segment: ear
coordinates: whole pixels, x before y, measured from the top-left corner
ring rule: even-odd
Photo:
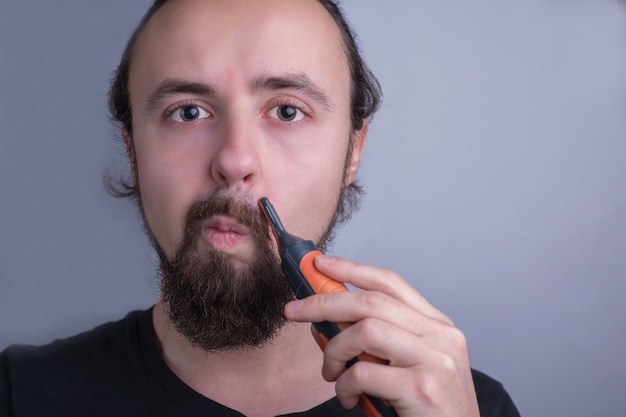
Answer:
[[[134,178],[137,179],[137,164],[134,143],[132,137],[126,129],[123,129],[122,134],[127,154],[129,162],[131,166],[131,170]]]
[[[363,127],[359,130],[354,132],[351,142],[352,149],[351,150],[350,158],[346,165],[345,186],[352,184],[356,179],[360,166],[360,161],[365,147],[369,126],[367,119],[363,119]]]

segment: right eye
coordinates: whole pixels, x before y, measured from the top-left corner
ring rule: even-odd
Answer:
[[[184,105],[174,110],[171,114],[172,119],[178,122],[191,122],[200,119],[207,118],[211,115],[207,111],[196,105]]]

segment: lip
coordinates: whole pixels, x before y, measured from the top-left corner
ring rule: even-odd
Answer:
[[[251,234],[249,228],[243,225],[233,218],[226,216],[214,216],[202,224],[201,235],[208,246],[216,250],[225,250],[231,248],[243,242],[248,240]]]

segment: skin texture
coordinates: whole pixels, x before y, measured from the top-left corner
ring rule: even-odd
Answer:
[[[140,39],[130,75],[131,105],[133,109],[133,128],[141,197],[148,223],[166,253],[170,256],[182,238],[183,213],[191,202],[217,188],[254,204],[259,197],[267,195],[280,212],[286,227],[303,237],[316,240],[334,211],[340,187],[349,136],[349,81],[346,63],[333,22],[327,18],[325,31],[333,34],[330,48],[321,39],[304,36],[296,20],[285,15],[289,12],[306,21],[307,11],[300,3],[281,8],[262,22],[255,17],[266,10],[260,3],[242,2],[209,2],[174,1],[165,5],[155,16]],[[328,98],[328,108],[300,91],[265,89],[253,93],[249,85],[264,77],[296,77],[305,74]],[[182,94],[162,100],[156,109],[148,104],[148,97],[167,78],[203,84],[214,89],[216,94]],[[163,118],[163,114],[181,102],[193,102],[212,115],[188,126]],[[297,122],[285,123],[277,120],[274,108],[288,100],[311,114]],[[249,245],[233,249],[233,255],[246,260],[254,249]],[[208,25],[201,10],[209,16],[219,12],[221,17]],[[172,9],[184,11],[179,14]]]
[[[136,171],[147,224],[167,256],[172,256],[183,237],[185,212],[196,201],[215,192],[255,205],[259,197],[269,196],[289,232],[316,241],[332,219],[341,187],[355,180],[367,133],[367,122],[361,131],[350,131],[350,80],[346,59],[335,23],[315,0],[172,0],[156,13],[140,37],[131,68],[129,85],[133,112],[133,138],[125,136],[129,147],[136,154]],[[309,409],[336,394],[347,408],[355,405],[358,393],[365,392],[389,400],[401,416],[479,416],[463,336],[447,317],[428,304],[419,293],[394,272],[325,256],[315,259],[318,270],[340,281],[351,283],[366,291],[319,295],[286,305],[285,314],[290,321],[275,340],[261,347],[222,352],[208,352],[195,348],[170,326],[162,303],[154,308],[154,328],[166,363],[183,381],[198,392],[250,416],[267,416]],[[198,237],[197,250],[200,257],[210,248],[230,255],[234,265],[242,265],[256,258],[255,242],[230,218],[207,219],[212,229]],[[310,322],[324,320],[356,323],[333,339],[322,355],[310,335]],[[360,363],[346,370],[344,363],[362,351],[390,360],[390,366]],[[299,109],[293,121],[279,119],[281,105]],[[350,161],[345,160],[351,136],[355,143]],[[185,121],[191,107],[200,117]]]

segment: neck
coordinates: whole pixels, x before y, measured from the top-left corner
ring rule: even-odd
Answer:
[[[202,395],[249,416],[262,417],[304,411],[317,405],[334,396],[334,384],[324,381],[321,376],[322,354],[311,335],[309,323],[288,323],[272,341],[258,348],[244,348],[237,350],[207,352],[189,344],[183,336],[171,327],[162,304],[158,303],[154,308],[153,319],[156,335],[164,360],[173,372],[186,384]]]

